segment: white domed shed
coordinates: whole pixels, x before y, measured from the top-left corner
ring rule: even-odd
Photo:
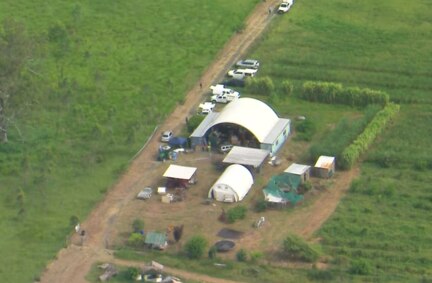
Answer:
[[[242,200],[246,195],[250,189],[253,184],[253,177],[250,171],[246,167],[237,164],[233,164],[226,168],[226,169],[209,191],[208,196],[209,198],[213,198],[218,201],[225,202],[237,202]]]
[[[253,98],[241,98],[233,101],[226,105],[222,112],[211,125],[212,126],[224,123],[230,123],[239,125],[249,130],[256,137],[259,142],[263,142],[275,125],[278,123],[279,119],[276,113],[267,105],[265,103]]]

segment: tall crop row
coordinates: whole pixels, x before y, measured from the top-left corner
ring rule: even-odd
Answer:
[[[332,104],[342,104],[359,107],[364,107],[371,104],[375,104],[386,105],[389,101],[389,95],[382,91],[372,90],[367,88],[351,87],[343,87],[343,85],[338,83],[308,81],[303,84],[302,91],[300,98],[310,101]]]
[[[357,160],[361,154],[365,152],[375,139],[382,131],[388,122],[399,112],[400,106],[396,104],[389,103],[382,110],[378,112],[374,118],[368,125],[362,133],[343,151],[340,163],[346,168],[350,168]]]

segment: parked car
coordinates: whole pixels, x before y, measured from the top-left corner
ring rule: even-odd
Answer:
[[[259,61],[252,59],[244,59],[246,60],[241,60],[236,63],[236,67],[243,68],[258,69],[260,64],[259,65]]]
[[[211,102],[204,102],[199,105],[199,113],[202,114],[206,115],[212,112],[215,106],[215,104]]]
[[[218,85],[210,86],[212,93],[212,94],[217,95],[222,95],[227,94],[225,95],[239,96],[239,94],[238,92],[233,90],[229,88],[227,88],[222,84],[216,84]]]
[[[171,131],[164,131],[161,136],[161,142],[169,142],[169,141],[172,137],[173,136],[173,132]]]
[[[213,95],[211,98],[211,102],[214,103],[228,103],[239,98],[240,96],[237,92],[234,94],[227,94]]]
[[[234,70],[230,70],[227,75],[232,78],[235,79],[243,80],[244,79],[247,77],[254,77],[257,71],[256,69],[236,69]]]
[[[243,87],[245,86],[245,82],[244,80],[234,79],[227,79],[222,82],[223,85],[233,87]]]
[[[288,12],[292,6],[293,4],[293,0],[284,0],[279,6],[277,12],[281,14],[284,13]]]

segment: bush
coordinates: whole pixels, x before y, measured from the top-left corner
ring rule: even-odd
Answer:
[[[253,251],[255,252],[251,252],[250,255],[250,260],[255,263],[256,262],[263,257],[263,253],[262,253],[258,251]]]
[[[208,253],[208,257],[211,259],[215,259],[216,258],[217,250],[215,246],[213,246],[209,249]]]
[[[372,269],[370,263],[365,260],[361,259],[357,260],[353,260],[351,263],[351,266],[349,270],[349,273],[356,275],[366,275],[370,274]]]
[[[134,267],[129,267],[127,270],[127,277],[130,279],[135,281],[137,277],[140,273],[138,268]]]
[[[238,220],[240,219],[244,219],[246,215],[247,211],[247,208],[244,206],[240,206],[242,205],[238,206],[233,208],[231,208],[227,211],[226,218],[228,222],[229,223],[233,223]]]
[[[144,236],[142,234],[138,233],[132,233],[128,239],[127,243],[128,243],[129,246],[136,247],[142,247],[144,244]]]
[[[313,268],[307,272],[307,275],[310,279],[320,281],[332,281],[336,278],[335,277],[331,270],[322,270],[314,268]]]
[[[202,236],[197,235],[199,236],[194,236],[187,241],[185,245],[185,251],[187,256],[192,259],[197,259],[202,257],[207,246],[207,240]]]
[[[256,94],[267,95],[269,96],[274,90],[275,88],[272,80],[270,77],[266,76],[267,77],[255,78],[248,78],[246,81],[246,88],[251,92]]]
[[[268,206],[268,202],[263,199],[258,200],[255,204],[255,211],[258,212],[262,212],[266,211],[266,210]]]
[[[240,249],[236,254],[236,259],[241,262],[246,262],[248,258],[247,252],[243,249]]]
[[[137,218],[133,221],[132,226],[132,228],[134,233],[138,233],[142,231],[144,228],[144,224],[143,220]]]
[[[282,93],[288,96],[289,96],[293,93],[294,87],[293,83],[290,81],[286,80],[282,82],[282,88],[281,86]]]
[[[283,252],[287,257],[308,262],[315,262],[319,257],[319,253],[302,239],[295,235],[292,234],[287,236],[283,243]]]
[[[305,119],[307,120],[300,121],[295,124],[295,128],[297,133],[296,138],[297,140],[310,141],[311,141],[312,138],[316,131],[316,125],[309,119]]]
[[[199,125],[204,119],[206,117],[203,115],[195,115],[190,118],[188,118],[186,119],[187,129],[189,133],[192,133]]]

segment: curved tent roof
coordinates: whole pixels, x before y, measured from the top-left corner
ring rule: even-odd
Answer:
[[[253,179],[252,175],[249,170],[245,167],[237,164],[233,164],[226,168],[224,172],[215,183],[212,187],[209,192],[209,198],[213,194],[216,199],[220,201],[238,201],[242,200],[250,189],[253,183]]]
[[[228,123],[237,124],[245,128],[255,135],[255,136],[259,142],[263,142],[275,125],[278,123],[279,119],[275,112],[267,105],[265,103],[253,98],[241,98],[229,103],[215,120],[211,124],[207,126],[207,130],[217,124]]]

